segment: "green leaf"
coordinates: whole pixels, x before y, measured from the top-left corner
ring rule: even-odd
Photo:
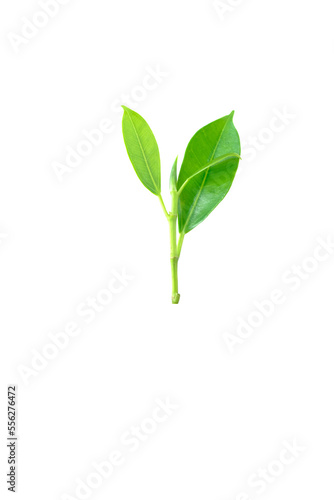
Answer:
[[[170,192],[175,191],[177,191],[177,165],[178,157],[177,157],[172,167],[170,175],[169,184],[169,188]]]
[[[210,168],[215,167],[220,167],[224,164],[223,163],[230,159],[235,158],[241,159],[240,155],[239,155],[235,153],[231,153],[218,158],[214,160],[198,171],[198,172],[187,178],[178,191],[179,195],[183,190],[187,184],[192,178]]]
[[[179,191],[182,187],[180,194],[178,208],[179,229],[180,233],[187,233],[203,221],[225,197],[231,186],[238,167],[241,149],[239,136],[233,124],[233,113],[209,124],[198,131],[190,141],[186,150],[180,171],[177,186]],[[226,158],[217,164],[213,161],[232,154],[236,157]],[[209,166],[212,161],[215,165]]]
[[[161,179],[160,156],[157,143],[153,133],[146,121],[136,112],[122,105],[124,112],[122,126],[124,140],[128,155],[137,175],[146,188],[156,195],[159,195],[161,191]]]

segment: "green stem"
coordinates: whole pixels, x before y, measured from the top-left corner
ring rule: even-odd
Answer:
[[[167,211],[163,200],[161,194],[159,194],[158,197],[162,207],[165,215],[167,218],[168,219],[169,219],[169,215]]]
[[[179,304],[180,295],[178,292],[178,263],[179,255],[177,241],[177,218],[178,198],[178,194],[176,190],[172,190],[171,193],[172,202],[171,211],[168,217],[170,232],[170,258],[171,264],[172,286],[172,304]]]
[[[178,257],[180,257],[182,247],[185,234],[183,231],[182,233],[180,233],[178,244],[177,253],[178,253]]]

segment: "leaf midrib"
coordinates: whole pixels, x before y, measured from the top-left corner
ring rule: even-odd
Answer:
[[[159,190],[152,175],[146,155],[142,146],[140,138],[138,134],[134,123],[130,114],[128,112],[128,116],[132,125],[139,144],[141,151],[145,161],[146,166],[152,181],[157,193],[160,193],[160,188]]]

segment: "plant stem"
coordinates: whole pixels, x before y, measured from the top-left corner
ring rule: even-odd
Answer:
[[[158,197],[162,207],[165,215],[167,218],[168,219],[169,219],[169,215],[167,211],[163,200],[161,194],[159,194]]]
[[[180,295],[178,292],[178,262],[185,234],[186,233],[181,233],[178,242],[177,239],[177,228],[178,206],[178,200],[179,194],[175,186],[170,190],[171,196],[171,212],[168,213],[163,200],[161,194],[157,195],[169,224],[170,240],[170,259],[171,265],[172,287],[172,304],[178,304],[180,299]]]
[[[171,264],[172,286],[172,304],[179,304],[180,295],[178,292],[178,261],[179,257],[177,241],[177,218],[178,198],[178,194],[176,190],[172,190],[171,193],[172,202],[171,207],[171,211],[168,217],[170,232],[170,258]]]
[[[177,251],[179,259],[180,257],[181,251],[184,238],[185,234],[184,232],[181,232],[179,238]]]

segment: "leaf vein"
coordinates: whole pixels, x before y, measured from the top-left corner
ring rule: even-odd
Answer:
[[[137,131],[132,119],[132,118],[128,112],[128,116],[129,118],[131,123],[138,141],[142,154],[143,157],[148,171],[154,186],[157,192],[159,193],[160,191],[157,186],[154,179],[151,171],[149,165],[147,158],[141,143],[140,138]]]

